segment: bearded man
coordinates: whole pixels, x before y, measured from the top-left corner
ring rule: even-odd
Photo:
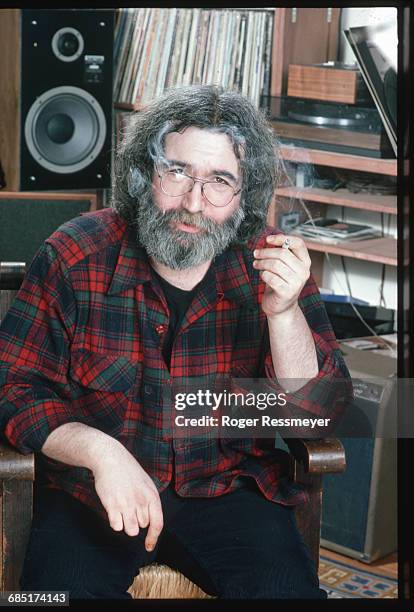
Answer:
[[[24,590],[68,590],[71,598],[129,598],[127,590],[141,567],[157,559],[179,570],[209,593],[222,598],[324,598],[312,560],[295,524],[294,505],[306,500],[306,493],[287,479],[283,453],[275,449],[273,439],[182,439],[170,435],[163,425],[165,391],[176,379],[221,375],[265,378],[278,384],[289,379],[290,402],[299,409],[334,420],[341,409],[331,382],[349,377],[310,271],[310,259],[304,242],[298,236],[285,236],[266,226],[266,216],[278,176],[278,159],[272,132],[262,115],[244,96],[213,86],[193,86],[170,90],[131,119],[116,157],[112,207],[83,215],[63,225],[43,244],[31,265],[19,293],[1,326],[1,415],[3,436],[22,453],[37,452],[37,473],[33,523],[21,581]]]

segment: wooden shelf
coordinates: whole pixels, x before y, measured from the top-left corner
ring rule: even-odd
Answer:
[[[130,103],[116,102],[114,104],[114,108],[118,110],[131,111],[136,111],[141,110],[142,106],[140,103],[133,103],[135,104]]]
[[[391,176],[397,176],[397,159],[391,159],[373,158],[362,156],[345,154],[328,151],[318,150],[285,145],[280,146],[281,155],[284,160],[300,163],[309,163],[359,171],[371,172]]]
[[[344,188],[339,189],[335,191],[325,189],[310,187],[303,188],[293,187],[281,187],[276,189],[276,195],[283,197],[302,199],[308,201],[323,203],[330,205],[344,206],[352,208],[361,209],[372,212],[377,212],[397,215],[397,195],[378,195],[367,193],[353,193]]]
[[[73,191],[67,192],[59,192],[41,191],[33,192],[27,191],[23,192],[15,191],[8,191],[0,190],[0,199],[13,200],[15,199],[20,200],[58,200],[66,201],[71,200],[86,200],[91,202],[90,211],[98,210],[101,206],[99,205],[97,192],[95,191],[89,193],[84,191],[80,192]]]
[[[390,237],[381,237],[366,240],[354,241],[344,244],[332,244],[321,243],[307,239],[305,243],[309,250],[333,254],[371,262],[381,263],[393,266],[397,266],[397,240]]]

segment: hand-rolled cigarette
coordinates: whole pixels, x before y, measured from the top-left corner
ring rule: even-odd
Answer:
[[[282,245],[282,248],[285,249],[289,249],[290,244],[291,242],[290,238],[286,238]]]

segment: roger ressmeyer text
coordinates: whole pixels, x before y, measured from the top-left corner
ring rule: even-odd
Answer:
[[[313,429],[316,427],[328,427],[331,418],[273,418],[268,415],[264,415],[254,418],[243,418],[231,417],[227,415],[223,415],[216,417],[204,415],[199,417],[186,417],[183,415],[177,415],[175,418],[175,425],[179,427],[235,427],[242,429],[253,427],[309,427]]]

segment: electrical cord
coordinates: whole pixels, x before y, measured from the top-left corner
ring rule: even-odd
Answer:
[[[344,256],[340,256],[341,261],[343,270],[344,271],[345,279],[347,284],[348,292],[351,298],[352,300],[353,298],[352,291],[351,289],[349,277],[345,262],[345,260]]]
[[[367,322],[356,308],[352,300],[352,295],[350,287],[348,275],[345,273],[349,294],[351,298],[350,305],[352,309],[357,317],[370,333],[371,336],[388,350],[394,354],[395,348],[391,342],[379,336],[375,331]],[[324,256],[328,263],[329,267],[341,290],[346,293],[333,265],[329,253],[324,252]],[[285,178],[291,187],[295,187],[293,182],[287,171],[285,161],[279,156],[279,172],[283,172]],[[306,214],[311,225],[316,229],[311,212],[303,199],[296,197]],[[344,257],[341,256],[343,263],[344,265]]]
[[[382,306],[386,308],[386,303],[384,293],[385,277],[386,271],[386,267],[384,263],[382,266],[381,282],[380,287],[380,306]]]
[[[350,304],[355,314],[359,319],[364,326],[369,330],[374,339],[378,341],[381,344],[387,345],[387,349],[394,353],[395,349],[394,345],[389,341],[385,339],[380,337],[375,331],[365,320],[357,309],[351,300]],[[342,291],[344,290],[343,286],[337,274],[331,261],[328,253],[324,253],[324,255],[327,260],[333,274],[336,280]]]

